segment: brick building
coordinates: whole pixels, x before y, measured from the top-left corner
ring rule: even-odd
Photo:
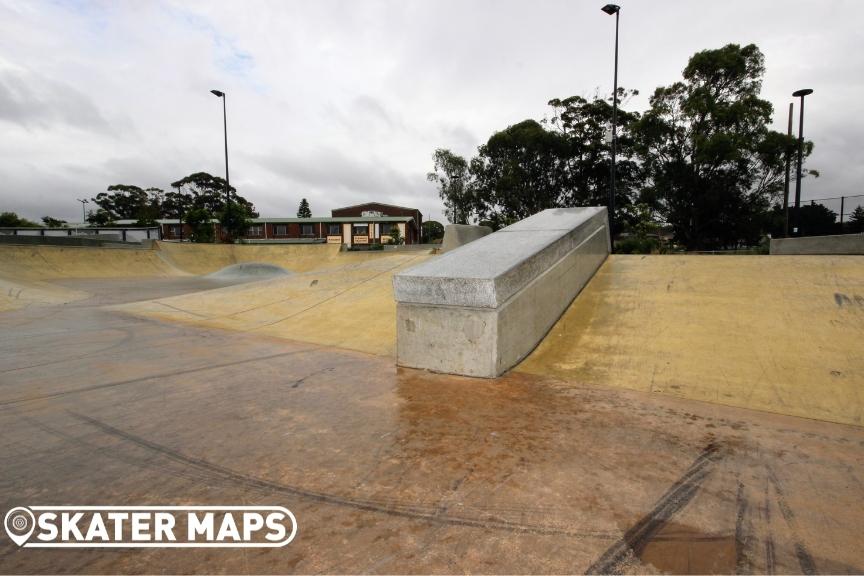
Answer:
[[[332,210],[330,217],[290,218],[254,218],[243,239],[252,242],[271,243],[329,243],[344,244],[348,246],[387,243],[397,228],[405,244],[417,244],[421,241],[422,216],[419,210],[411,208],[378,203],[367,203]],[[166,240],[188,239],[191,232],[190,227],[176,219],[158,221],[162,229],[162,237]],[[218,222],[213,221],[217,237],[221,237]]]

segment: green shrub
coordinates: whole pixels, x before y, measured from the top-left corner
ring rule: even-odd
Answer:
[[[646,237],[630,236],[618,240],[615,245],[615,252],[622,254],[650,254],[659,250],[659,241],[654,238]]]

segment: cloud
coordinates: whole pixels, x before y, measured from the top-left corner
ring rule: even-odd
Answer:
[[[221,102],[208,92],[214,88],[226,91],[231,182],[267,216],[291,215],[304,195],[317,215],[339,205],[373,201],[415,205],[432,218],[442,219],[442,204],[425,175],[432,167],[431,153],[440,146],[469,157],[495,131],[528,118],[542,119],[549,99],[611,90],[614,22],[592,3],[557,0],[531,4],[518,0],[459,0],[266,1],[155,0],[151,2],[0,1],[0,207],[35,219],[47,213],[66,219],[81,218],[75,195],[94,195],[117,182],[165,188],[173,181],[195,171],[224,174]],[[864,119],[855,113],[864,84],[861,21],[864,3],[838,1],[830,11],[818,0],[693,2],[689,0],[660,0],[621,5],[619,83],[642,92],[628,106],[643,109],[655,87],[676,81],[693,52],[730,43],[757,43],[767,57],[763,96],[775,104],[775,129],[785,129],[785,112],[792,90],[808,86],[816,91],[808,100],[806,134],[817,144],[810,164],[824,175],[805,182],[805,198],[855,193],[862,176]]]
[[[417,182],[422,182],[423,174],[401,172],[388,165],[385,160],[377,159],[363,160],[351,157],[334,148],[320,148],[304,154],[274,154],[250,156],[250,160],[279,177],[285,184],[283,191],[292,193],[296,198],[305,197],[319,198],[315,214],[321,214],[333,208],[358,202],[358,199],[381,199],[388,202],[414,202],[413,206],[423,199],[424,191],[417,186]]]
[[[63,124],[94,132],[108,132],[112,127],[92,101],[81,91],[66,83],[41,76],[31,71],[0,66],[0,120],[19,125],[26,128],[35,128],[48,129],[59,124]]]

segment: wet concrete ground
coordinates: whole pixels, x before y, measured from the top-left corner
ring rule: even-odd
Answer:
[[[0,511],[19,505],[283,505],[296,515],[300,532],[287,548],[243,550],[20,550],[4,536],[0,540],[0,573],[116,573],[442,572],[523,573],[605,572],[842,573],[864,571],[864,429],[626,390],[584,387],[528,374],[513,374],[491,382],[396,369],[391,359],[285,340],[134,318],[100,306],[202,288],[173,279],[136,282],[134,295],[121,282],[77,281],[76,288],[95,292],[93,299],[63,306],[29,308],[0,315]]]

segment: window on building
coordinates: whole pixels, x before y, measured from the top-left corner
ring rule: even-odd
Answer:
[[[263,227],[260,225],[253,225],[248,228],[247,236],[263,236]]]
[[[275,226],[275,235],[279,235],[283,236],[287,235],[287,229],[288,229],[287,225],[283,224],[279,224]]]
[[[175,237],[179,237],[181,234],[181,226],[179,225],[172,225],[170,231],[171,235]]]
[[[383,226],[384,234],[387,235],[391,235],[399,228],[397,223],[386,223],[381,226]]]
[[[307,224],[303,223],[305,224],[301,224],[301,236],[305,237],[309,237],[314,236],[313,224]]]
[[[356,225],[356,223],[353,227],[353,235],[358,236],[368,236],[369,230],[368,225],[364,224]]]
[[[342,233],[340,224],[329,224],[328,229],[328,235],[333,236],[341,236]]]

